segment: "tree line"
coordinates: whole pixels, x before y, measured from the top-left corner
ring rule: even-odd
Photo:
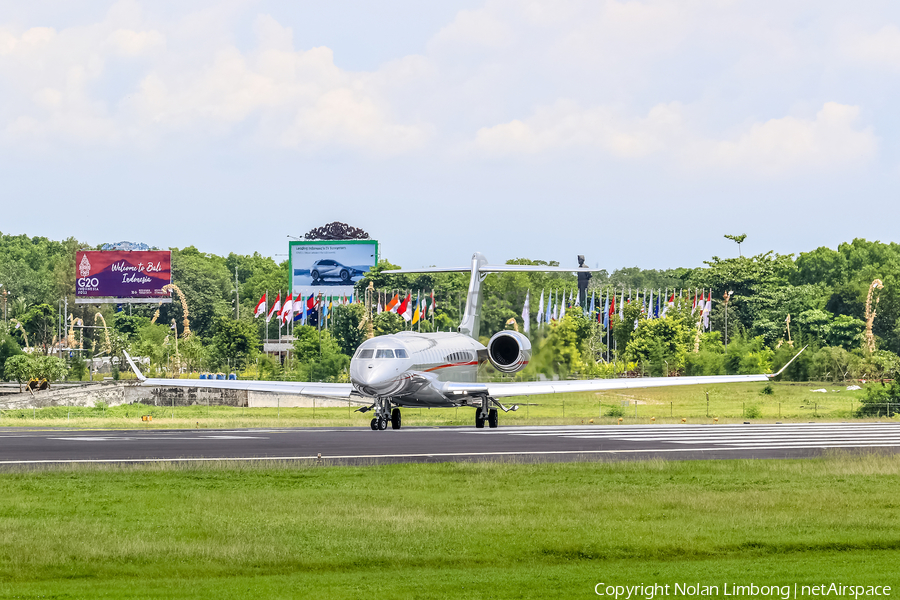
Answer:
[[[575,295],[577,288],[575,275],[564,273],[510,273],[490,275],[484,282],[482,329],[487,335],[515,324],[521,329],[525,293],[531,290],[533,360],[519,378],[542,376],[586,377],[764,372],[779,368],[802,346],[811,346],[785,374],[796,380],[878,379],[892,376],[900,363],[900,245],[855,239],[833,249],[822,247],[795,256],[767,252],[753,256],[712,257],[699,267],[657,270],[634,267],[595,272],[588,291],[600,299],[613,290],[686,290],[664,319],[647,319],[635,301],[615,313],[607,332],[595,317],[570,308],[564,320],[534,329],[540,290]],[[363,304],[335,306],[325,327],[295,327],[293,349],[287,361],[261,352],[263,339],[275,336],[278,329],[253,316],[253,308],[263,293],[287,292],[290,280],[288,264],[258,254],[218,256],[190,247],[172,250],[172,278],[185,297],[163,305],[75,305],[75,250],[95,249],[72,238],[62,241],[0,234],[0,297],[5,298],[5,329],[0,334],[0,378],[9,379],[4,360],[29,348],[31,354],[52,354],[62,336],[68,341],[62,356],[69,378],[84,378],[87,358],[126,351],[145,358],[150,373],[232,370],[248,377],[330,381],[346,379],[350,357],[365,335]],[[454,329],[459,322],[467,291],[467,273],[389,275],[382,272],[399,266],[383,260],[357,284],[355,298],[363,298],[370,281],[377,293],[390,294],[397,290],[434,290],[436,305],[434,321],[420,323],[421,331]],[[689,306],[694,289],[711,291],[710,331],[701,330]],[[408,325],[392,312],[373,315],[375,335],[395,333]],[[557,262],[517,258],[510,263],[554,266]],[[185,310],[190,324],[190,336],[184,337]],[[500,377],[486,366],[484,377]],[[867,331],[875,349],[867,347]],[[68,299],[68,315],[61,314]],[[727,308],[723,297],[731,292]]]

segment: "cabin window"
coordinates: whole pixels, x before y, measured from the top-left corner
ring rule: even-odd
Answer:
[[[394,358],[394,353],[392,349],[377,349],[375,359],[384,358]]]
[[[395,354],[397,358],[408,358],[407,350],[403,349],[395,349]]]
[[[358,355],[358,358],[365,359],[369,359],[373,358],[374,351],[371,349],[361,349]]]
[[[473,355],[469,352],[465,351],[457,351],[459,352],[454,352],[446,356],[446,361],[450,363],[472,362],[474,359]]]

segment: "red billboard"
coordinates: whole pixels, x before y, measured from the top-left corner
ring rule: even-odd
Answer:
[[[171,251],[77,251],[76,256],[76,297],[159,298],[170,296],[161,288],[171,283]]]

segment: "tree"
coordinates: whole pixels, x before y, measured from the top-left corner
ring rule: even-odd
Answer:
[[[350,356],[354,354],[357,348],[365,339],[365,328],[361,329],[359,326],[364,316],[366,306],[358,304],[339,305],[334,308],[331,331],[343,354]]]
[[[724,237],[733,241],[737,243],[739,248],[739,256],[742,256],[740,250],[740,244],[746,240],[747,234],[732,235],[725,234]]]
[[[312,381],[336,381],[343,379],[350,362],[350,357],[342,353],[337,342],[328,330],[321,330],[308,326],[299,326],[294,329],[294,342],[295,356],[299,364],[299,374],[303,380]]]
[[[6,359],[4,369],[5,377],[14,379],[19,385],[19,392],[23,392],[22,384],[31,380],[34,376],[34,366],[33,361],[29,360],[29,356],[24,354],[17,354]]]
[[[216,330],[212,338],[211,351],[211,357],[220,368],[227,364],[236,370],[243,370],[257,352],[258,338],[256,328],[252,322],[248,320],[237,321],[227,317],[218,317],[215,322]]]
[[[642,364],[649,364],[652,376],[661,376],[668,372],[680,371],[684,369],[687,354],[693,341],[693,331],[685,319],[674,316],[650,320],[644,319],[639,320],[637,329],[633,333],[627,345],[625,355],[630,360],[634,360]]]
[[[583,371],[584,367],[579,346],[577,331],[578,327],[574,317],[567,314],[562,320],[551,323],[546,337],[534,353],[532,359],[538,372],[565,376],[571,373]]]
[[[8,358],[17,355],[22,354],[21,349],[11,336],[4,332],[0,332],[0,380],[7,380],[8,378],[5,371],[5,363]]]
[[[376,336],[386,335],[400,332],[404,330],[405,323],[402,317],[392,312],[386,311],[375,315],[373,322],[374,331]]]

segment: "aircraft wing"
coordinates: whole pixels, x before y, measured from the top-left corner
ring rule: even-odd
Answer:
[[[124,352],[126,358],[139,380],[141,386],[150,387],[184,387],[214,389],[229,389],[279,393],[322,397],[340,399],[348,399],[354,391],[350,383],[291,382],[250,380],[184,379],[158,378],[148,378],[143,375],[128,353]]]
[[[775,374],[722,375],[710,376],[620,378],[606,379],[549,381],[481,383],[468,383],[446,382],[441,385],[441,391],[449,397],[456,395],[477,395],[484,394],[496,398],[571,392],[583,392],[677,386],[692,385],[709,385],[742,382],[760,382],[769,381],[781,374],[806,348],[805,346]]]
[[[656,377],[612,379],[521,382],[515,382],[487,384],[489,395],[493,397],[507,397],[572,392],[584,392],[658,387],[741,382],[757,382],[770,380],[768,375],[726,375],[720,376],[673,377]]]
[[[215,380],[152,378],[144,378],[139,385],[149,387],[184,387],[214,389],[229,389],[279,393],[297,395],[313,396],[340,399],[348,399],[353,391],[352,385],[348,383],[287,382],[277,381],[237,380]]]
[[[743,382],[760,382],[769,380],[772,375],[749,375],[700,376],[688,377],[655,377],[578,380],[485,383],[465,383],[447,382],[441,385],[440,390],[450,397],[454,395],[477,395],[484,394],[496,398],[574,392],[585,392],[673,386]]]

